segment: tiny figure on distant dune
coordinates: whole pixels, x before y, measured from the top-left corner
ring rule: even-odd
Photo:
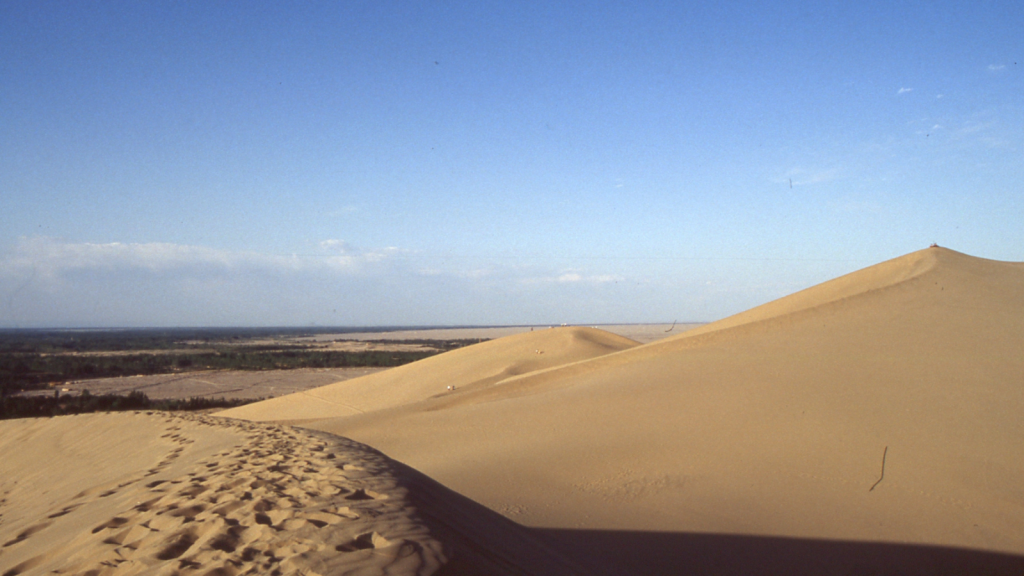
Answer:
[[[455,391],[456,387],[457,386],[452,385],[448,385],[450,386],[447,386],[447,390],[450,391]]]

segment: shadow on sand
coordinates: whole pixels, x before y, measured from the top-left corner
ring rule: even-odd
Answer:
[[[391,459],[393,476],[406,491],[410,504],[434,536],[445,543],[448,561],[435,575],[440,576],[484,576],[507,575],[552,576],[660,576],[665,575],[778,576],[1024,576],[1024,556],[961,548],[906,544],[716,534],[534,528],[522,526],[401,463]],[[323,432],[307,430],[314,435],[332,436]],[[364,449],[387,457],[367,445]]]
[[[625,575],[784,575],[788,576],[865,575],[923,575],[1024,575],[1024,556],[996,553],[967,549],[932,546],[772,537],[677,533],[551,529],[532,529],[534,533],[570,557],[585,558],[613,573]]]

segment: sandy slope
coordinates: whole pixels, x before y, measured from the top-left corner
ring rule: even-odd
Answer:
[[[142,375],[84,380],[64,383],[62,392],[77,395],[86,390],[95,395],[110,394],[126,395],[133,391],[143,392],[151,399],[185,399],[196,396],[212,398],[244,399],[270,398],[318,387],[348,379],[366,376],[387,369],[375,367],[351,367],[347,368],[313,368],[281,370],[244,371],[216,370],[169,374]],[[40,390],[39,394],[52,395],[52,390]]]
[[[570,574],[595,573],[557,555],[536,536],[370,448],[345,439],[278,426],[187,415],[122,413],[0,421],[0,572],[6,576],[59,573],[90,576],[141,574],[179,575],[288,574],[434,574],[443,564],[447,574]],[[490,551],[493,542],[502,542],[502,549]]]
[[[455,393],[488,389],[509,378],[547,368],[568,364],[637,346],[636,342],[620,336],[592,328],[571,327],[544,329],[510,336],[455,350],[383,372],[221,412],[222,416],[260,421],[301,421],[309,419],[351,415],[404,406],[450,393],[449,387],[454,387]]]
[[[1024,574],[1024,330],[1024,264],[988,261],[934,247],[871,267],[710,325],[644,345],[599,330],[571,328],[521,334],[440,355],[412,365],[227,412],[251,420],[301,420],[314,430],[210,417],[134,413],[0,422],[0,574],[442,574]],[[441,481],[458,493],[364,445],[315,430],[337,433],[365,442]]]
[[[732,547],[713,559],[671,558],[673,545],[660,544],[666,535],[719,535],[719,543],[740,536],[813,542],[896,543],[1024,554],[1024,353],[1024,265],[975,258],[933,247],[871,267],[733,317],[647,345],[497,381],[492,371],[460,374],[460,378],[488,382],[432,398],[405,394],[386,410],[361,416],[348,411],[308,425],[363,441],[525,525],[565,529],[557,534],[597,555],[649,573],[671,573],[685,566],[719,566],[718,573],[747,571],[770,556],[736,558]],[[823,571],[854,571],[869,554],[859,553],[820,560]],[[637,531],[655,535],[628,549],[606,544]],[[451,372],[471,368],[449,365],[441,355],[432,369]],[[319,404],[311,403],[310,417],[326,416]],[[930,572],[956,573],[948,562]],[[891,558],[879,560],[883,572],[893,566]],[[287,417],[301,417],[302,411],[294,407]]]

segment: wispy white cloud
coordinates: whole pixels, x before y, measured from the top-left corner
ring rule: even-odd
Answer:
[[[484,268],[478,268],[463,270],[454,270],[447,273],[448,275],[459,278],[464,279],[478,280],[492,277],[496,275],[497,271],[492,268],[486,267]]]
[[[348,254],[352,252],[352,247],[349,243],[342,240],[334,239],[328,239],[320,242],[319,244],[322,249],[331,252],[344,254]]]
[[[647,277],[643,271],[623,269],[622,262],[571,267],[553,267],[543,261],[458,262],[425,252],[392,247],[362,249],[338,238],[316,242],[311,254],[280,255],[169,243],[76,242],[49,237],[25,237],[0,251],[0,326],[70,327],[109,326],[373,325],[482,323],[648,321],[662,309],[678,310],[681,285],[693,293],[683,301],[696,303],[682,313],[691,318],[716,317],[737,311],[737,303],[727,298],[720,313],[711,311],[693,270],[668,277]]]
[[[990,129],[995,123],[991,121],[981,122],[970,121],[965,123],[961,128],[957,130],[957,133],[961,135],[973,134]]]
[[[988,65],[988,70],[993,71],[998,71],[1003,69],[1007,67],[1003,64],[992,64]]]
[[[898,90],[897,95],[900,95],[914,91],[913,90],[913,88],[910,88],[902,87]]]
[[[401,248],[392,246],[362,252],[360,259],[365,262],[375,263],[387,261],[392,259],[409,253],[409,251]]]
[[[619,282],[625,280],[624,276],[605,274],[584,274],[576,270],[566,270],[553,275],[524,277],[519,280],[522,284],[600,284]]]
[[[0,255],[0,326],[264,325],[298,325],[310,323],[369,323],[387,316],[387,305],[368,306],[364,303],[386,301],[389,286],[394,300],[410,284],[406,251],[393,247],[363,250],[337,239],[320,242],[320,253],[284,255],[168,243],[96,243],[68,241],[49,237],[22,237]],[[342,315],[323,316],[341,309]]]
[[[9,253],[0,257],[0,270],[9,273],[31,269],[40,278],[56,278],[78,271],[104,271],[133,270],[159,274],[164,273],[209,275],[242,271],[283,272],[321,271],[354,272],[365,264],[382,262],[403,252],[396,247],[362,251],[341,240],[325,240],[319,243],[324,255],[290,255],[270,254],[248,251],[233,251],[207,247],[169,243],[102,243],[70,242],[54,238],[40,236],[20,238]]]

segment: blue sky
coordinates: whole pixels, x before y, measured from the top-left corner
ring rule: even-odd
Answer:
[[[877,262],[938,243],[974,256],[1024,261],[1024,6],[1019,2],[898,2],[566,3],[334,2],[290,4],[250,2],[32,2],[0,2],[0,298],[0,326],[333,325],[582,323],[714,320]]]

